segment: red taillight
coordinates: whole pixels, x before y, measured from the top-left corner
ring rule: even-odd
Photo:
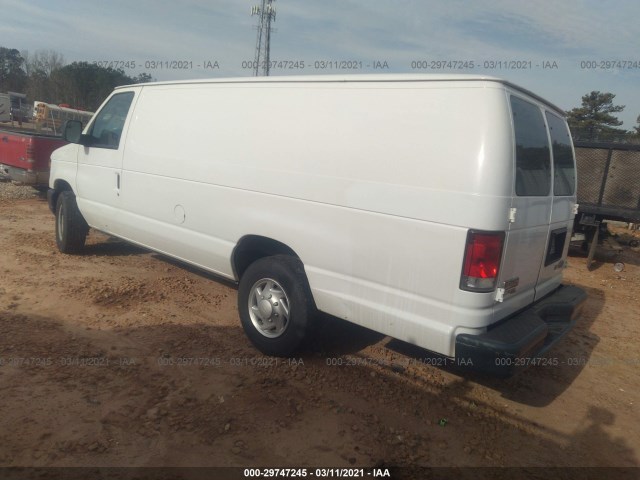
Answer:
[[[467,237],[461,282],[460,287],[464,290],[479,292],[485,292],[492,291],[495,287],[499,271],[504,241],[504,232],[491,232],[469,231]]]

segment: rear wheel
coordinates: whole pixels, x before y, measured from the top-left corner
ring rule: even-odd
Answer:
[[[255,346],[264,354],[278,356],[288,356],[296,352],[301,347],[310,328],[315,311],[303,266],[299,259],[285,255],[277,255],[257,260],[247,268],[240,281],[238,295],[238,306],[241,322],[246,334]]]
[[[70,191],[62,191],[58,196],[56,207],[56,242],[59,250],[63,253],[77,253],[81,252],[84,246],[89,227],[80,212],[77,206],[74,194]]]

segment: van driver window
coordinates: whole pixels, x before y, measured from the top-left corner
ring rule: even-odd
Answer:
[[[100,111],[97,115],[89,133],[91,139],[90,144],[93,147],[115,149],[119,147],[120,139],[124,125],[134,94],[133,92],[127,92],[114,95],[104,107]]]
[[[535,105],[516,97],[511,96],[511,104],[515,134],[516,154],[516,171],[515,188],[517,196],[549,196],[551,184],[551,169],[550,152],[546,128],[542,114],[539,108]]]

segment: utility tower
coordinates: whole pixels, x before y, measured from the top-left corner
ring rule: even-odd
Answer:
[[[272,3],[276,0],[262,0],[260,5],[255,5],[251,10],[251,16],[255,15],[259,16],[259,23],[257,27],[257,37],[255,57],[254,76],[258,76],[262,65],[262,76],[269,76],[270,47],[271,27],[271,22],[276,20],[276,10]]]

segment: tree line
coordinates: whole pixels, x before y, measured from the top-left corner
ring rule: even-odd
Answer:
[[[143,73],[133,77],[126,75],[123,70],[103,67],[85,62],[74,62],[66,64],[62,55],[52,50],[41,50],[31,53],[11,48],[0,47],[0,92],[13,92],[24,93],[30,101],[41,101],[54,104],[68,104],[75,108],[94,112],[115,87],[128,84],[149,82],[153,80],[149,74]]]
[[[26,94],[30,100],[38,100],[55,104],[64,104],[94,112],[116,86],[153,81],[152,76],[145,72],[130,78],[123,70],[103,67],[85,62],[73,62],[66,65],[62,55],[52,50],[41,50],[31,53],[10,48],[0,47],[0,92],[12,91]],[[582,104],[568,112],[568,122],[575,140],[592,141],[618,141],[640,143],[640,114],[637,119],[638,125],[629,131],[618,127],[623,124],[614,114],[624,111],[625,105],[614,105],[615,94],[606,92],[592,91],[582,97]]]
[[[615,94],[597,91],[592,91],[582,97],[582,105],[567,112],[567,118],[574,140],[588,141],[640,143],[640,114],[637,118],[637,125],[628,131],[624,129],[618,128],[623,123],[613,114],[624,111],[625,105],[614,105]]]

